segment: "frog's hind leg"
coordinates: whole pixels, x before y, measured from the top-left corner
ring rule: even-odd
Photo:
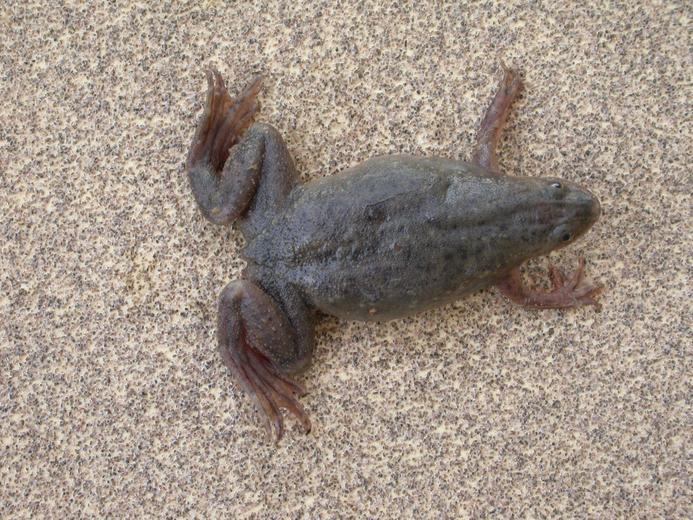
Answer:
[[[306,392],[286,375],[306,365],[312,353],[313,330],[296,330],[289,318],[275,300],[256,284],[245,279],[229,283],[222,293],[219,304],[218,329],[218,342],[223,361],[253,400],[264,418],[268,432],[277,442],[282,438],[284,428],[280,409],[285,408],[299,419],[307,434],[311,427],[309,418],[298,400]]]
[[[518,95],[522,87],[522,83],[517,73],[507,67],[502,63],[504,73],[499,87],[492,102],[487,111],[477,133],[476,144],[472,157],[472,162],[481,166],[493,173],[501,175],[498,169],[497,146],[512,103]]]
[[[251,123],[258,106],[256,98],[262,83],[262,77],[256,77],[236,99],[231,98],[227,90],[223,79],[218,71],[212,69],[206,71],[208,85],[207,98],[203,114],[199,124],[187,158],[187,167],[190,168],[200,163],[206,163],[213,172],[220,172],[229,154],[229,150],[238,140],[241,135]]]
[[[250,124],[257,109],[256,97],[262,80],[258,77],[235,99],[231,98],[219,73],[215,71],[208,71],[208,95],[205,109],[188,156],[187,167],[189,179],[197,202],[205,217],[212,222],[219,224],[230,223],[240,218],[241,229],[247,237],[258,231],[276,212],[280,211],[290,192],[297,183],[297,176],[293,160],[279,132],[270,125],[262,123]]]
[[[205,216],[214,223],[224,223],[233,221],[243,212],[254,195],[258,172],[248,171],[238,175],[225,166],[231,149],[239,140],[252,121],[257,108],[256,98],[261,85],[261,78],[257,78],[235,99],[231,98],[219,72],[215,70],[207,70],[208,93],[204,111],[188,154],[186,165],[190,182],[197,202]]]
[[[205,217],[216,224],[222,224],[234,221],[247,207],[254,194],[258,175],[258,171],[244,171],[239,175],[225,167],[231,147],[238,142],[246,128],[251,124],[258,107],[256,99],[261,83],[261,78],[254,79],[236,99],[230,97],[220,73],[215,70],[207,70],[207,101],[188,155],[187,166],[189,180],[196,200]]]

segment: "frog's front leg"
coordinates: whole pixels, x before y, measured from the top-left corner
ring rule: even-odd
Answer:
[[[264,416],[268,433],[278,442],[283,434],[283,422],[280,409],[285,408],[300,420],[306,432],[311,430],[310,420],[298,400],[306,392],[286,375],[304,367],[311,358],[314,344],[312,323],[306,311],[294,303],[301,299],[279,294],[282,305],[258,285],[248,280],[238,280],[228,284],[221,294],[219,305],[218,326],[218,340],[220,352],[225,364],[254,401],[259,411]]]
[[[497,175],[502,175],[498,170],[497,148],[511,105],[518,95],[522,87],[522,83],[517,73],[501,63],[504,74],[498,89],[480,125],[476,138],[476,143],[472,158],[472,162],[481,166]]]
[[[594,299],[602,291],[602,286],[593,286],[584,284],[584,273],[585,261],[581,257],[575,272],[568,280],[557,267],[550,265],[549,272],[553,290],[546,292],[529,288],[523,283],[519,267],[513,269],[507,277],[497,285],[500,291],[512,301],[523,306],[542,309],[557,308],[567,308],[593,304],[598,310],[602,306]]]

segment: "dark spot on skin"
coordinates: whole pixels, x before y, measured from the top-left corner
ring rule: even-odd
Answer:
[[[386,206],[382,203],[378,203],[366,207],[365,212],[365,216],[367,221],[376,223],[380,223],[386,220],[387,212]]]

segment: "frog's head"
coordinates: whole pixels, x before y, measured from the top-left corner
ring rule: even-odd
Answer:
[[[543,245],[543,253],[547,253],[565,246],[571,243],[586,232],[599,219],[601,208],[598,199],[589,191],[571,182],[554,178],[536,179],[535,193],[539,196],[530,217]]]

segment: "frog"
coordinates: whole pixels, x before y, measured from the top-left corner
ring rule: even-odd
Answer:
[[[309,366],[316,346],[315,331],[317,321],[326,314],[345,320],[380,321],[398,319],[454,302],[469,294],[494,286],[512,302],[533,309],[562,309],[586,306],[600,307],[597,298],[603,286],[586,283],[584,257],[570,276],[551,263],[548,269],[550,289],[534,288],[524,281],[520,268],[528,261],[567,246],[586,233],[601,215],[600,201],[592,192],[570,181],[554,177],[514,176],[500,170],[497,149],[511,107],[524,86],[519,72],[502,64],[502,78],[479,126],[470,160],[400,154],[376,156],[338,173],[301,183],[295,163],[281,134],[272,124],[255,121],[263,76],[257,76],[235,97],[231,96],[218,69],[208,69],[206,102],[187,157],[186,170],[192,192],[203,217],[218,225],[236,224],[246,241],[240,257],[246,262],[239,278],[225,285],[218,300],[217,341],[223,363],[254,403],[269,435],[277,444],[284,434],[283,410],[294,416],[308,434],[312,424],[300,401],[307,391],[295,380]]]

